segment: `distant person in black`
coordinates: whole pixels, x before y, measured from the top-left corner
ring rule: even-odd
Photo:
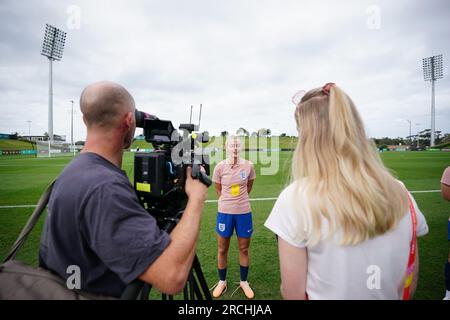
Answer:
[[[57,179],[51,194],[48,206],[48,212],[42,237],[39,255],[40,266],[50,270],[66,279],[72,274],[68,272],[68,266],[77,265],[81,272],[81,289],[89,292],[116,297],[120,297],[127,284],[138,278],[152,285],[163,293],[176,294],[183,289],[194,257],[201,216],[206,195],[206,187],[200,181],[191,179],[190,168],[187,173],[186,192],[189,198],[187,206],[181,219],[170,235],[159,229],[154,218],[142,208],[124,171],[121,170],[123,150],[130,147],[135,131],[135,105],[132,97],[124,87],[110,82],[98,82],[85,88],[80,99],[80,106],[87,129],[87,139],[82,152],[68,165]]]

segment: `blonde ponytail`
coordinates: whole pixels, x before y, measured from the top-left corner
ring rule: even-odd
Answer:
[[[322,239],[321,229],[322,217],[328,220],[330,226],[329,235],[333,234],[338,229],[342,231],[342,245],[355,245],[373,237],[383,234],[395,227],[400,219],[407,211],[408,202],[406,192],[403,187],[385,168],[373,143],[367,139],[362,121],[351,99],[338,86],[331,86],[327,92],[322,89],[314,89],[307,93],[297,107],[296,118],[299,131],[299,141],[293,158],[292,171],[293,180],[307,179],[306,190],[308,198],[310,216],[301,218],[307,227],[300,236],[312,246]]]

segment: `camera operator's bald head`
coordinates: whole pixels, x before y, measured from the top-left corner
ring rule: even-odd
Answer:
[[[114,127],[122,117],[129,112],[134,112],[135,108],[135,103],[133,98],[129,92],[125,88],[118,84],[106,81],[102,81],[87,86],[83,91],[80,98],[80,107],[83,117],[88,128],[93,127],[101,127],[105,129]]]

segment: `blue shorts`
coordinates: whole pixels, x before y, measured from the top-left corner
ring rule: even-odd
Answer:
[[[235,228],[236,230],[236,235],[241,238],[250,238],[253,232],[252,216],[251,212],[243,214],[229,214],[218,212],[217,217],[216,230],[217,234],[224,238],[228,238],[232,236]]]

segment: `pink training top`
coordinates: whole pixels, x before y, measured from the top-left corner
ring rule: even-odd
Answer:
[[[222,213],[235,214],[242,214],[251,212],[251,208],[247,188],[248,181],[256,178],[255,169],[254,171],[253,163],[244,159],[240,159],[238,164],[233,165],[229,163],[229,160],[223,160],[216,165],[212,178],[213,182],[221,184],[222,187],[220,196],[218,202],[218,211]]]
[[[446,185],[450,186],[450,166],[448,167],[447,167],[443,174],[441,179],[441,183]]]

